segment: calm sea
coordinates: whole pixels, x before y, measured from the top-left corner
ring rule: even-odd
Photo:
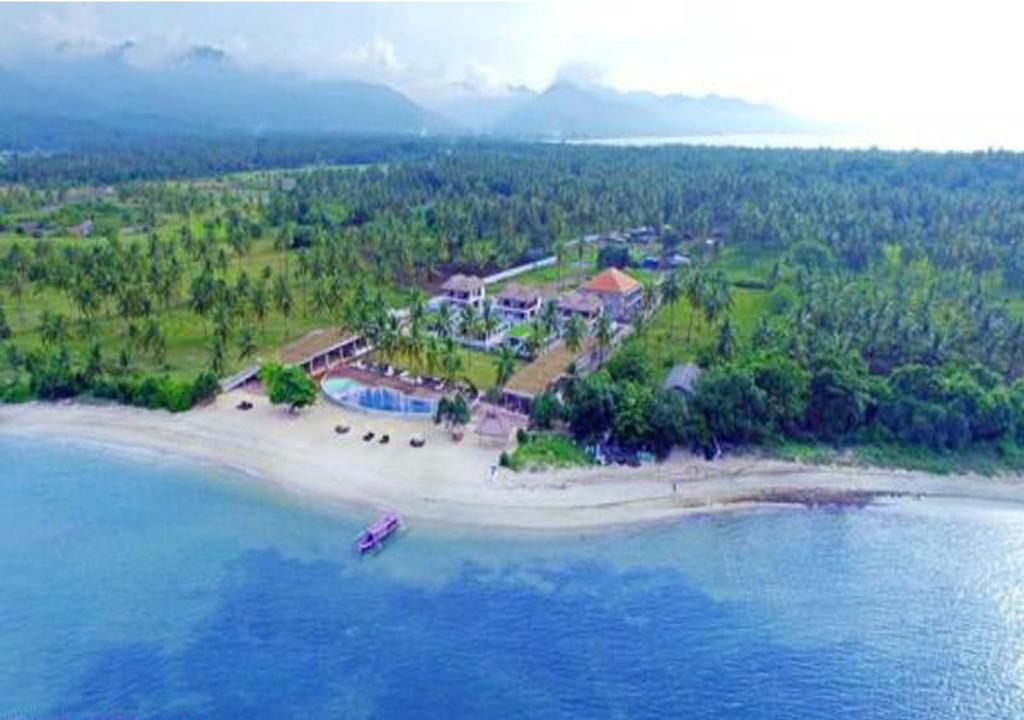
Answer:
[[[912,502],[849,512],[777,511],[690,520],[649,529],[593,536],[521,537],[412,528],[380,556],[361,562],[350,555],[350,541],[369,513],[332,517],[245,488],[235,477],[175,464],[50,444],[0,440],[0,713],[2,718],[655,718],[1024,718],[1024,512],[1010,508]]]

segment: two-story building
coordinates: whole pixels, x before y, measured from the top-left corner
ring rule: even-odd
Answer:
[[[524,323],[530,321],[539,314],[542,302],[542,295],[535,289],[515,283],[510,283],[500,291],[496,298],[498,311],[511,323]]]
[[[455,306],[459,309],[472,305],[477,311],[481,308],[485,295],[485,287],[480,277],[469,275],[457,274],[452,276],[442,285],[445,301]]]
[[[599,300],[610,315],[617,321],[627,321],[633,318],[640,310],[643,294],[643,287],[639,282],[615,267],[604,270],[579,289],[580,293]]]
[[[594,295],[584,293],[578,290],[574,290],[567,293],[558,300],[558,312],[563,324],[574,316],[578,316],[589,329],[604,311],[604,306],[600,298]]]

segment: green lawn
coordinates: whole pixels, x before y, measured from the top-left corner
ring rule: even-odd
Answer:
[[[589,465],[594,462],[585,451],[571,439],[563,435],[551,433],[531,434],[530,440],[524,444],[520,444],[512,453],[509,460],[510,466],[517,471],[527,469],[560,468]]]
[[[709,327],[703,317],[699,315],[693,319],[691,335],[691,309],[686,299],[681,299],[672,306],[661,306],[647,328],[647,344],[652,349],[657,369],[666,370],[676,363],[693,360],[699,347],[713,343],[716,339],[715,330]],[[769,294],[765,291],[740,288],[732,288],[733,308],[731,315],[738,342],[749,343],[759,318],[766,313]]]

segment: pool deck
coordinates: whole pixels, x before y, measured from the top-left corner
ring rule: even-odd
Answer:
[[[428,387],[414,384],[404,379],[397,377],[386,377],[370,371],[356,368],[349,365],[340,365],[330,370],[326,378],[348,378],[370,387],[385,387],[402,392],[411,397],[437,401],[443,394]]]

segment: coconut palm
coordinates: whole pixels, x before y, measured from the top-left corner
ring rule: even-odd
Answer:
[[[545,324],[538,319],[535,319],[530,323],[529,332],[526,339],[526,347],[528,354],[532,357],[537,357],[540,353],[541,349],[546,346],[549,334]]]
[[[479,328],[484,334],[485,340],[490,338],[497,331],[500,326],[501,322],[494,308],[492,299],[488,298],[484,302],[479,324]]]
[[[515,372],[516,362],[514,353],[508,345],[502,345],[497,356],[495,368],[496,368],[496,384],[499,388],[504,386]]]
[[[681,296],[681,288],[677,271],[672,270],[667,275],[661,286],[661,298],[663,303],[668,306],[670,314],[670,335],[674,340],[675,334],[677,307],[677,302]]]
[[[564,264],[567,256],[568,250],[566,243],[563,239],[556,239],[552,248],[556,263],[556,288],[561,291],[562,285],[562,279]]]
[[[566,346],[574,355],[580,350],[585,332],[585,327],[579,315],[574,314],[566,324],[564,338]]]
[[[450,337],[452,329],[452,317],[450,307],[448,303],[444,303],[439,307],[435,322],[435,332],[441,337],[446,339]]]
[[[600,361],[603,363],[606,357],[608,349],[610,348],[612,339],[612,323],[607,313],[602,313],[597,322],[595,335],[600,354]]]

